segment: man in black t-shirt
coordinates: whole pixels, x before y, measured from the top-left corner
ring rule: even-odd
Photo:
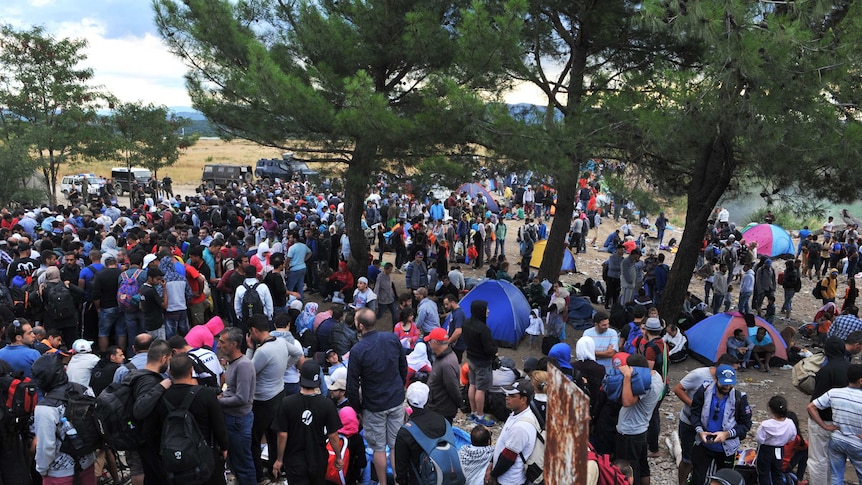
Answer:
[[[287,296],[285,282],[283,273],[285,268],[285,258],[283,253],[275,253],[270,258],[270,264],[274,268],[264,277],[263,282],[270,290],[272,296],[274,309],[274,315],[287,312]]]
[[[337,431],[343,426],[333,401],[317,392],[320,385],[320,367],[315,361],[307,360],[302,366],[300,372],[300,392],[284,398],[275,421],[275,425],[278,431],[277,448],[277,459],[273,466],[273,474],[279,476],[283,466],[288,482],[292,485],[324,485],[328,459],[326,440],[328,438],[335,454],[335,468],[341,470],[344,466],[341,456],[341,448],[342,444]]]
[[[140,290],[141,298],[141,309],[144,316],[145,330],[155,339],[165,339],[165,322],[163,310],[167,308],[168,300],[168,295],[166,291],[163,291],[163,296],[159,296],[155,288],[157,286],[164,286],[164,273],[157,267],[148,268],[146,282],[142,285]]]

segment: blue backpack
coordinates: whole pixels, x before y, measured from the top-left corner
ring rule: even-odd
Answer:
[[[417,426],[410,422],[403,425],[423,451],[420,456],[418,469],[414,467],[413,472],[417,481],[421,485],[464,485],[466,481],[460,462],[457,449],[455,445],[455,437],[450,423],[446,420],[446,433],[440,438],[430,438]]]
[[[629,354],[634,354],[638,353],[637,343],[639,338],[643,336],[643,333],[640,327],[640,325],[634,322],[629,322],[629,332],[625,343],[621,352],[625,352]]]

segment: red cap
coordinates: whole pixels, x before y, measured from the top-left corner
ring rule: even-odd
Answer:
[[[428,342],[428,341],[432,340],[443,341],[448,341],[449,337],[448,332],[443,328],[439,327],[432,330],[429,334],[424,337],[424,341]]]

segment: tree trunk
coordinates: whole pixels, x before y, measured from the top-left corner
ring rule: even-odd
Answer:
[[[345,221],[350,242],[350,255],[348,266],[355,279],[366,275],[369,263],[368,259],[369,247],[361,226],[362,214],[365,207],[365,195],[368,188],[369,174],[371,174],[377,149],[376,143],[366,141],[358,141],[355,148],[352,159],[344,176],[345,202]]]
[[[693,168],[692,180],[688,192],[685,226],[679,246],[660,304],[659,313],[669,322],[675,322],[678,315],[682,314],[683,305],[697,260],[709,216],[715,206],[730,184],[736,164],[733,155],[730,135],[716,135],[710,144],[704,147],[704,155]]]
[[[540,280],[546,278],[550,281],[556,281],[559,277],[564,255],[563,250],[574,208],[574,203],[577,192],[578,163],[573,161],[571,170],[565,170],[557,180],[557,199],[555,213],[548,237],[548,239],[539,273]]]

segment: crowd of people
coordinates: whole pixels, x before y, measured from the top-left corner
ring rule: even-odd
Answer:
[[[696,369],[675,386],[668,380],[668,365],[686,358],[687,343],[682,327],[665,322],[657,313],[670,268],[661,249],[668,221],[662,212],[656,222],[660,244],[649,248],[628,221],[598,248],[599,180],[588,172],[580,181],[577,205],[566,240],[573,252],[607,251],[601,282],[589,279],[575,287],[539,280],[529,271],[534,245],[545,237],[555,204],[553,188],[498,178],[498,200],[462,193],[425,201],[377,186],[368,191],[361,223],[376,254],[353,255],[345,226],[343,193],[320,190],[299,179],[263,187],[241,183],[219,191],[202,189],[195,197],[153,197],[155,190],[123,208],[110,194],[62,206],[0,211],[0,307],[5,345],[0,350],[0,370],[33,379],[42,397],[31,418],[0,427],[0,483],[94,484],[97,476],[120,483],[126,465],[132,483],[226,483],[226,468],[240,485],[287,479],[288,483],[361,483],[366,469],[377,483],[416,484],[425,440],[449,440],[459,411],[471,422],[470,445],[462,447],[457,460],[468,484],[525,484],[543,450],[549,367],[557,368],[590,396],[591,442],[597,455],[615,459],[614,469],[632,483],[650,483],[649,459],[659,452],[662,401],[671,391],[685,404],[678,424],[683,456],[678,475],[682,483],[735,483],[727,468],[752,424],[746,394],[735,389],[737,373],[755,365],[768,372],[774,346],[758,327],[727,341],[727,353],[714,366]],[[730,281],[739,278],[741,310],[774,315],[776,278],[770,260],[745,260],[753,253],[720,211],[696,274],[708,281],[708,308],[690,299],[687,311],[730,308]],[[519,287],[533,308],[530,340],[540,340],[545,357],[527,359],[520,370],[511,358],[501,357],[491,331],[489,301],[472,301],[468,315],[458,302],[478,280],[463,274],[462,264]],[[66,420],[72,394],[101,396],[128,387],[129,423],[136,443],[118,448],[107,434],[96,451],[78,456],[64,444],[71,439]],[[779,458],[758,460],[761,483],[782,483],[788,472],[826,473],[828,457],[813,450],[807,460],[788,404],[777,396],[768,405],[773,417],[755,433],[762,449]],[[853,367],[843,366],[843,354],[828,363],[809,413],[831,447],[828,430],[838,425],[845,442],[834,445],[853,460],[851,429],[835,389],[860,385]],[[164,455],[177,406],[191,414],[213,464],[178,472]],[[862,351],[862,325],[852,305],[830,324],[824,345],[831,353]],[[578,295],[611,312],[598,311],[573,348],[564,340],[569,304]],[[814,250],[807,244],[808,260],[789,262],[783,276],[786,318]],[[515,220],[518,261],[509,260],[507,222]],[[367,259],[366,275],[353,275],[346,262]],[[832,271],[822,284],[825,304],[835,300],[830,290]],[[603,460],[590,459],[588,472],[594,484]],[[488,211],[490,201],[503,206],[499,214]],[[406,292],[392,278],[403,273]],[[490,442],[493,427],[499,427],[499,439]]]

